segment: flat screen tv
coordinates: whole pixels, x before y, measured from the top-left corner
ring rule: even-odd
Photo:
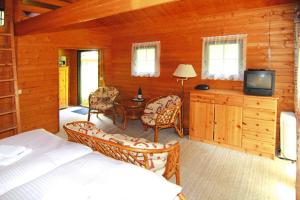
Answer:
[[[271,96],[274,94],[275,84],[275,71],[273,70],[246,70],[244,73],[244,93],[250,95],[267,96]]]

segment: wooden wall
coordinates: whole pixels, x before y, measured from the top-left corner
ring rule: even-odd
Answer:
[[[113,85],[119,87],[122,95],[131,97],[135,95],[140,84],[145,96],[151,97],[173,93],[180,94],[180,85],[172,75],[179,63],[188,63],[193,65],[198,75],[198,76],[185,82],[185,127],[188,127],[188,116],[189,106],[188,91],[192,89],[195,85],[202,83],[208,84],[211,88],[230,89],[242,90],[243,83],[239,81],[209,81],[200,79],[202,56],[202,37],[235,34],[247,34],[247,68],[264,68],[276,70],[276,95],[280,96],[279,103],[279,112],[284,111],[294,111],[294,26],[293,21],[295,4],[292,4],[233,12],[221,13],[217,15],[207,16],[197,15],[197,12],[191,13],[187,16],[179,14],[175,19],[166,18],[162,18],[153,22],[143,21],[111,27],[112,43],[111,60],[112,64],[112,68],[106,68],[106,84]],[[131,46],[133,42],[157,41],[161,41],[161,74],[159,78],[137,78],[131,76]],[[269,45],[272,50],[271,58],[268,57],[268,51]]]
[[[247,55],[247,68],[268,68],[276,70],[277,74],[276,81],[276,93],[280,98],[279,111],[293,111],[294,89],[294,56],[293,48],[294,26],[293,22],[294,4],[285,5],[221,13],[214,15],[203,16],[194,11],[188,15],[179,13],[176,17],[166,17],[151,21],[147,20],[143,21],[142,15],[138,20],[128,23],[107,26],[108,34],[103,33],[103,27],[95,30],[77,30],[17,37],[17,48],[19,87],[24,91],[20,97],[21,111],[21,118],[24,130],[41,127],[56,132],[58,127],[57,108],[58,101],[57,92],[57,64],[58,48],[74,49],[78,48],[104,48],[104,77],[107,85],[113,85],[119,87],[123,96],[131,97],[135,95],[140,84],[145,97],[151,97],[173,93],[180,94],[180,85],[172,75],[178,64],[183,63],[192,63],[199,76],[185,82],[185,126],[188,127],[188,91],[198,84],[203,83],[209,84],[211,88],[232,89],[241,90],[243,84],[239,81],[209,81],[200,79],[202,56],[202,37],[235,34],[248,34]],[[130,76],[131,62],[131,43],[136,42],[154,41],[161,40],[161,74],[159,78],[138,78]],[[270,45],[272,52],[272,58],[268,58],[268,49]]]
[[[36,128],[44,128],[52,132],[58,132],[58,48],[70,48],[74,49],[87,48],[102,48],[105,52],[109,52],[108,48],[110,45],[110,38],[97,32],[93,32],[86,30],[77,30],[75,31],[69,31],[34,35],[18,37],[16,41],[17,45],[17,60],[18,82],[19,87],[22,91],[20,98],[20,106],[22,127],[22,131],[30,130]]]
[[[78,104],[78,65],[77,54],[78,50],[74,49],[60,49],[59,51],[62,56],[66,56],[67,61],[66,62],[66,66],[70,67],[69,68],[69,106],[77,106]]]

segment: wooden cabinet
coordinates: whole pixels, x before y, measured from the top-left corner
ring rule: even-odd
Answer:
[[[242,107],[236,106],[220,105],[216,104],[215,107],[214,129],[214,140],[217,142],[234,146],[239,147],[241,147],[242,129]]]
[[[243,124],[243,136],[242,145],[244,150],[261,156],[265,156],[269,157],[274,158],[275,154],[276,132],[277,106],[277,99],[270,97],[259,97],[245,96],[244,101]]]
[[[59,107],[60,109],[68,107],[68,103],[69,89],[68,91],[69,85],[69,68],[67,67],[59,67]]]
[[[195,90],[190,92],[190,139],[201,140],[201,141],[223,145],[248,152],[263,156],[267,156],[273,158],[275,155],[275,146],[277,110],[277,98],[273,97],[266,97],[248,96],[239,91],[221,90],[196,91]]]
[[[190,111],[190,136],[193,140],[194,139],[213,140],[213,133],[214,113],[214,105],[210,103],[202,102],[199,100],[191,100],[190,105],[191,110]]]

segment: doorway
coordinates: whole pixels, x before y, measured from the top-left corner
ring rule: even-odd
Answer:
[[[99,53],[101,53],[97,50],[86,50],[82,51],[78,51],[78,69],[79,67],[78,74],[78,95],[79,105],[86,107],[88,107],[88,98],[90,93],[96,90],[99,86]]]

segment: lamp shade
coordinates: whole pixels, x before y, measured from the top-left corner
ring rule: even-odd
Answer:
[[[179,77],[188,78],[192,77],[196,77],[197,75],[192,65],[190,64],[179,64],[177,68],[173,74],[174,76]]]

